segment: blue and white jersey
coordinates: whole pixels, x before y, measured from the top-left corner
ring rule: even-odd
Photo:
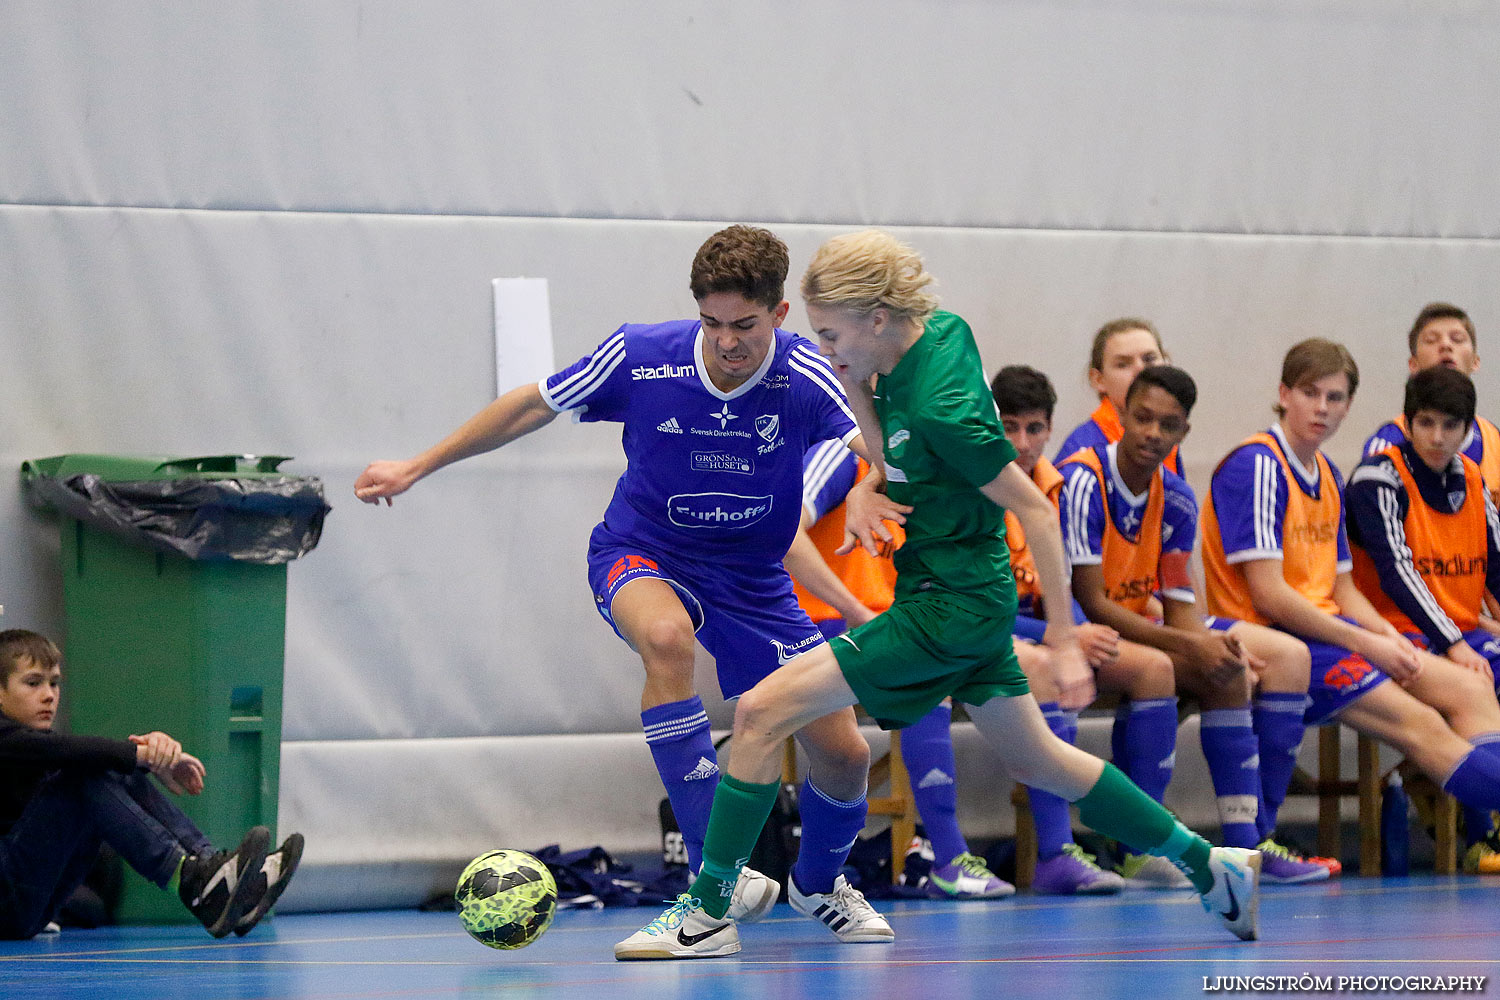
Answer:
[[[848,444],[859,432],[833,370],[806,338],[780,329],[761,368],[736,389],[725,393],[714,386],[702,361],[701,323],[695,319],[659,324],[622,326],[589,355],[538,384],[543,398],[554,411],[574,411],[581,421],[621,421],[627,465],[604,516],[605,527],[616,534],[658,545],[681,557],[736,563],[780,563],[796,533],[803,490],[803,456],[812,443],[832,438]]]
[[[1132,494],[1117,471],[1118,443],[1094,448],[1107,475],[1107,482],[1101,483],[1093,468],[1081,461],[1067,462],[1058,467],[1066,482],[1059,496],[1059,514],[1065,551],[1071,566],[1103,564],[1107,506],[1108,522],[1123,539],[1138,545],[1150,498],[1150,489],[1140,495]],[[1170,469],[1162,466],[1163,502],[1160,526],[1162,556],[1176,553],[1189,557],[1195,544],[1197,528],[1197,501],[1189,484]],[[1163,596],[1186,604],[1195,601],[1189,578],[1161,580]]]
[[[817,444],[807,452],[804,458],[804,481],[802,505],[814,523],[843,503],[849,492],[860,479],[860,462],[857,456],[841,441],[829,440]]]
[[[1304,467],[1292,451],[1278,423],[1266,432],[1275,437],[1295,476],[1295,483],[1288,483],[1280,462],[1267,444],[1255,443],[1240,446],[1223,460],[1212,476],[1211,490],[1227,563],[1283,558],[1283,540],[1288,530],[1307,532],[1307,525],[1287,525],[1288,490],[1295,488],[1311,501],[1322,500],[1319,471]],[[1351,572],[1353,564],[1342,509],[1343,479],[1336,465],[1327,460],[1338,496],[1336,548],[1338,573]]]

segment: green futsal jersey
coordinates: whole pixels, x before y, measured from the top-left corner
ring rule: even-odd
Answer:
[[[1018,455],[1006,438],[970,327],[961,317],[940,310],[926,324],[924,332],[893,370],[877,381],[875,407],[884,440],[883,452],[890,499],[916,508],[905,520],[906,541],[895,553],[897,600],[916,593],[941,592],[974,612],[1015,614],[1016,590],[1009,563],[1002,508],[978,491]]]

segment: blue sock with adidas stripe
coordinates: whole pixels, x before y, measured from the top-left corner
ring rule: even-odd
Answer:
[[[1060,854],[1066,845],[1073,842],[1070,808],[1069,801],[1045,790],[1028,786],[1029,802],[1037,837],[1039,860],[1047,860]],[[1061,710],[1057,702],[1051,701],[1038,704],[1051,731],[1066,743],[1076,744],[1077,726],[1077,714]]]
[[[1223,845],[1232,847],[1253,848],[1261,839],[1257,823],[1261,786],[1259,745],[1252,726],[1251,709],[1245,708],[1205,710],[1200,713],[1202,750],[1209,769],[1220,815]]]
[[[815,786],[810,776],[802,784],[798,801],[802,832],[797,861],[791,874],[802,893],[827,893],[833,890],[835,880],[842,870],[850,852],[865,824],[867,813],[867,801],[863,791],[856,799],[847,801],[835,799]]]
[[[934,853],[934,866],[942,866],[969,849],[960,830],[956,815],[955,759],[951,735],[951,705],[941,704],[901,733],[901,755],[907,770],[919,816]]]
[[[1285,798],[1296,764],[1296,755],[1304,734],[1303,717],[1308,700],[1305,693],[1263,692],[1255,697],[1252,708],[1252,722],[1259,748],[1262,794],[1261,813],[1257,820],[1261,839],[1271,836],[1275,829],[1279,810]]]
[[[690,869],[696,872],[701,867],[703,843],[720,774],[707,716],[700,698],[696,695],[688,699],[656,706],[640,713],[649,748],[681,831]]]
[[[1160,804],[1174,771],[1177,728],[1177,697],[1128,702],[1119,709],[1115,726],[1118,736],[1117,753],[1123,752],[1124,763],[1121,769],[1137,786]]]

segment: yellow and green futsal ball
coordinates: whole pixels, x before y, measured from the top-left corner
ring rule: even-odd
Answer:
[[[461,874],[455,892],[460,920],[467,932],[478,941],[492,948],[508,950],[522,948],[536,940],[551,925],[556,909],[557,890],[555,880],[545,865],[533,856],[522,851],[501,849],[488,852],[474,859]]]

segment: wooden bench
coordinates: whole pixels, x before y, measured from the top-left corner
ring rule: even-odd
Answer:
[[[1318,800],[1318,854],[1337,858],[1341,840],[1340,803],[1344,797],[1354,796],[1358,798],[1359,875],[1379,875],[1381,866],[1381,796],[1392,770],[1400,773],[1409,799],[1425,805],[1434,819],[1434,873],[1451,874],[1458,870],[1457,830],[1458,803],[1406,759],[1383,773],[1380,766],[1378,741],[1361,733],[1357,737],[1357,774],[1352,780],[1341,777],[1340,726],[1328,725],[1318,728],[1318,775],[1316,779],[1297,769],[1289,794],[1315,795]]]

